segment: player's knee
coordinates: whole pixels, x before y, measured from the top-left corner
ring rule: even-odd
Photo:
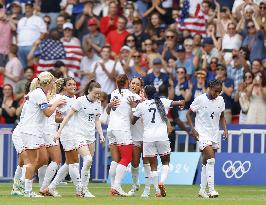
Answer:
[[[215,159],[213,158],[211,158],[207,160],[207,164],[212,165],[216,164],[215,163]]]
[[[87,155],[83,157],[83,166],[88,169],[91,167],[92,161],[92,157],[89,155]]]

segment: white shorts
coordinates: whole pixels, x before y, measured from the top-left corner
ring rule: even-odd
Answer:
[[[63,147],[64,151],[68,151],[75,150],[83,146],[86,146],[95,142],[95,138],[94,140],[86,139],[83,137],[74,137],[71,139],[67,139],[61,138],[61,140],[60,140]]]
[[[25,147],[22,139],[19,134],[12,134],[12,141],[16,150],[18,154],[22,153],[25,149]]]
[[[153,157],[158,155],[163,156],[161,155],[166,155],[171,153],[170,142],[168,141],[157,141],[153,142],[143,142],[143,156],[146,157]]]
[[[133,145],[136,147],[142,147],[143,143],[143,141],[133,141]]]
[[[107,131],[107,135],[109,143],[110,144],[126,145],[133,144],[131,133],[132,132],[117,130],[112,130],[110,131],[111,130]]]
[[[209,140],[199,140],[199,149],[202,151],[203,150],[208,146],[212,146],[213,149],[218,150],[220,148],[220,144]]]
[[[42,135],[34,135],[26,133],[22,133],[21,131],[20,135],[24,145],[25,149],[38,149],[43,146],[45,145],[45,143]]]
[[[43,135],[44,141],[46,147],[56,146],[59,145],[59,141],[55,142],[54,140],[55,134],[48,133],[44,133]]]

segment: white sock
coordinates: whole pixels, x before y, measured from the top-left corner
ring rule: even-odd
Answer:
[[[22,166],[21,168],[18,164],[14,175],[14,181],[20,180],[20,179],[22,175]]]
[[[152,181],[156,192],[159,192],[158,181],[158,172],[156,171],[151,171],[151,179]]]
[[[75,163],[73,164],[69,164],[69,173],[74,185],[75,185],[76,189],[76,190],[78,193],[81,189],[81,182],[79,170],[79,163]]]
[[[22,170],[22,172],[20,180],[23,182],[25,182],[26,166],[28,165],[23,165]]]
[[[81,178],[82,186],[83,188],[87,188],[88,182],[89,184],[90,174],[90,170],[92,162],[92,157],[88,155],[84,157],[83,158],[83,164],[81,172]]]
[[[115,186],[120,186],[121,184],[122,178],[123,180],[124,175],[126,172],[127,167],[121,164],[118,164],[116,169],[115,182],[114,181]]]
[[[32,192],[32,188],[33,180],[27,179],[25,179],[25,192]]]
[[[39,182],[40,188],[42,186],[44,179],[47,167],[47,165],[44,165],[38,169],[38,174]]]
[[[112,161],[109,169],[109,174],[111,183],[111,187],[113,187],[115,181],[116,171],[116,170],[118,163],[114,161]]]
[[[41,190],[42,190],[48,187],[51,181],[55,175],[57,170],[58,170],[59,165],[56,162],[52,161],[48,166],[46,170],[46,171],[43,183],[42,182]]]
[[[133,185],[139,185],[139,167],[135,168],[131,165],[131,171],[133,183]]]
[[[214,171],[215,159],[213,158],[207,160],[206,168],[207,182],[209,189],[210,193],[212,191],[214,191]]]
[[[166,179],[167,179],[168,174],[169,170],[169,165],[162,165],[161,172],[160,184],[161,183],[163,183],[164,184]]]
[[[65,179],[65,178],[69,172],[69,165],[67,164],[63,164],[65,165],[61,166],[52,182],[51,183],[48,187],[51,189],[55,189],[58,184],[63,180]]]
[[[201,176],[201,180],[200,189],[205,191],[207,185],[206,170],[206,165],[204,165],[202,164]]]
[[[143,164],[144,168],[145,185],[145,189],[146,189],[150,190],[151,178],[151,169],[150,164]]]

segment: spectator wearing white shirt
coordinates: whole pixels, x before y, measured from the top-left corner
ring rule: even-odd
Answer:
[[[110,59],[111,55],[111,50],[110,46],[104,46],[101,51],[101,59],[95,63],[93,64],[92,64],[90,72],[93,72],[95,76],[95,80],[100,83],[102,87],[102,91],[106,92],[109,95],[115,88],[115,80],[116,76],[120,74],[124,74],[124,71],[122,67],[118,65],[115,61]]]
[[[21,18],[18,23],[17,30],[17,37],[19,49],[18,50],[18,56],[21,62],[23,67],[27,67],[27,56],[30,51],[33,44],[37,39],[43,39],[45,34],[47,31],[46,25],[42,18],[39,17],[34,15],[33,12],[34,10],[33,5],[34,4],[30,1],[25,4],[25,17]]]
[[[11,45],[9,55],[8,53],[8,57],[9,61],[7,63],[5,67],[4,76],[4,83],[12,85],[12,87],[15,87],[15,85],[21,78],[23,72],[23,68],[21,63],[17,57],[17,46],[15,45]]]

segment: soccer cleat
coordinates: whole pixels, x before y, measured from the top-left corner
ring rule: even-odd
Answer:
[[[144,190],[141,196],[141,197],[146,198],[150,196],[150,191],[145,189]]]
[[[161,192],[157,192],[156,191],[155,196],[159,198],[160,197],[162,197]]]
[[[139,190],[140,185],[137,185],[133,184],[132,188],[128,193],[127,192],[128,196],[132,196],[136,193],[135,192]]]
[[[95,196],[86,188],[84,188],[82,192],[83,197],[88,198],[94,198]]]
[[[166,191],[165,187],[163,183],[160,183],[158,187],[159,187],[160,191],[162,197],[166,197]]]
[[[206,192],[205,190],[200,189],[199,194],[198,192],[198,197],[201,198],[209,198],[209,196]]]
[[[51,188],[47,187],[49,188],[47,188],[43,190],[42,189],[42,194],[41,191],[39,193],[43,195],[46,196],[61,197],[61,196],[55,189]]]
[[[10,196],[23,196],[24,195],[23,192],[22,192],[19,190],[15,190],[13,189],[10,194],[12,195]]]
[[[110,192],[110,196],[119,196],[119,194],[115,189],[111,188]]]
[[[41,198],[45,196],[43,196],[31,191],[32,192],[24,192],[24,197],[31,198]]]
[[[81,198],[85,197],[84,196],[81,192],[76,192],[76,197]]]
[[[15,191],[19,191],[23,193],[24,193],[24,183],[20,180],[14,180],[13,186],[13,190]]]
[[[217,191],[214,190],[210,192],[209,193],[209,198],[216,198],[220,195],[219,194]]]
[[[113,189],[117,192],[119,196],[128,196],[128,194],[124,191],[120,185],[116,186],[114,186]]]

